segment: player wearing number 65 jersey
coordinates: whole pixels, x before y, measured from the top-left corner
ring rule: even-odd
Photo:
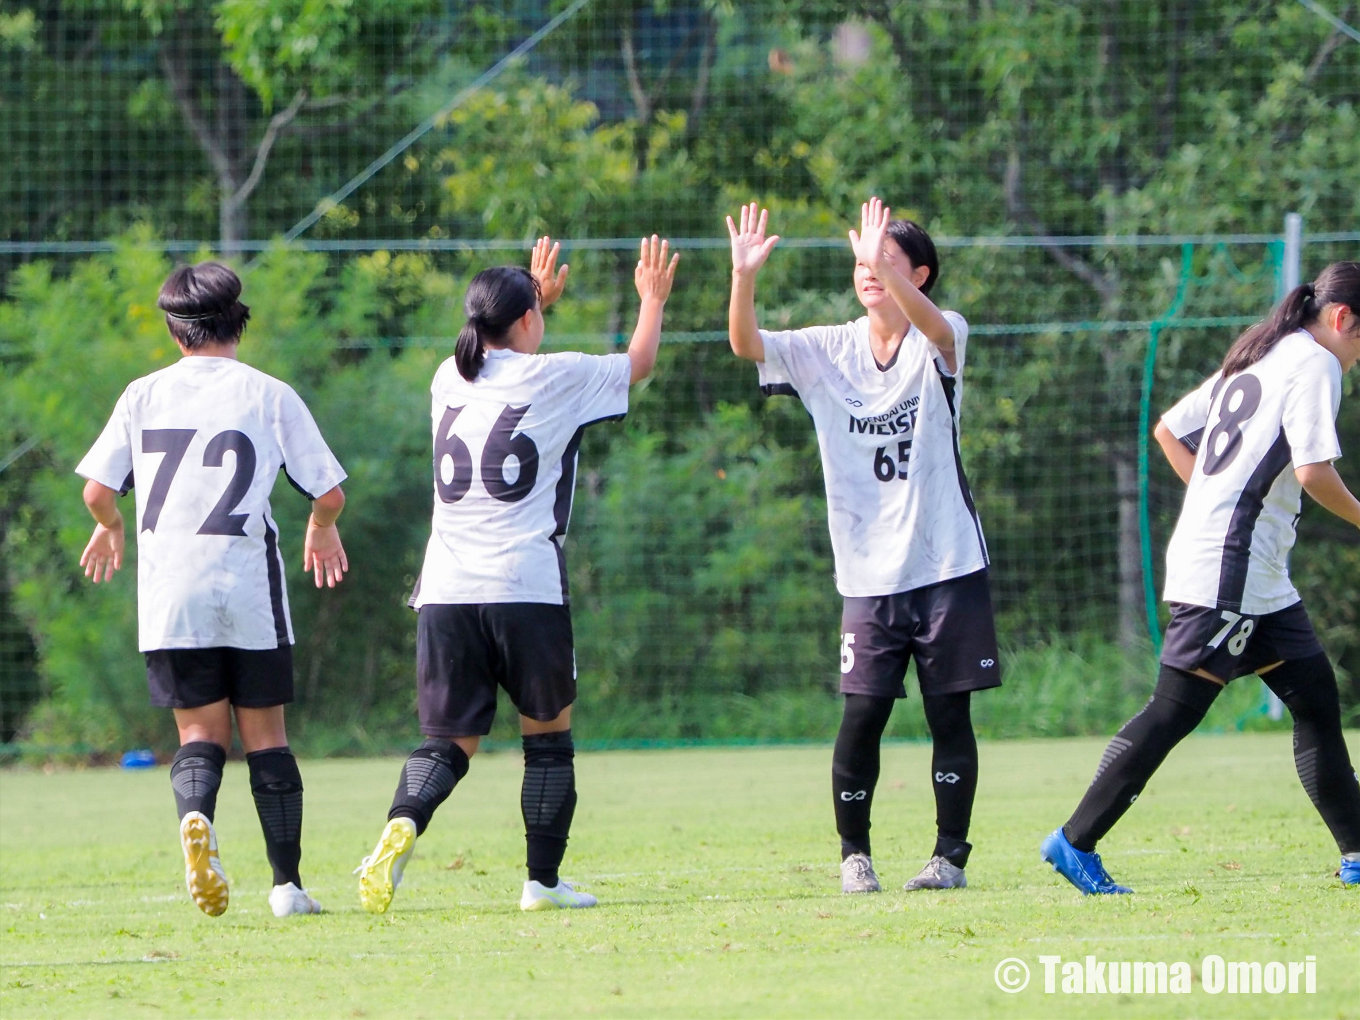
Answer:
[[[361,905],[375,914],[387,910],[417,838],[466,772],[482,737],[490,732],[500,686],[519,710],[525,766],[522,791],[528,874],[520,902],[522,910],[594,906],[595,898],[559,879],[576,799],[570,716],[577,685],[564,549],[582,433],[590,424],[622,418],[628,409],[628,388],[652,373],[678,256],[668,259],[668,242],[644,238],[634,277],[642,306],[628,352],[597,357],[571,352],[537,354],[544,332],[542,311],[561,295],[569,267],[555,268],[559,248],[543,237],[534,248],[530,270],[509,266],[486,269],[473,278],[464,301],[467,318],[453,356],[438,369],[432,385],[434,512],[424,563],[411,603],[418,611],[416,672],[420,730],[426,741],[406,760],[381,838],[359,868]]]
[[[1295,288],[1267,320],[1248,329],[1231,348],[1220,370],[1161,417],[1155,435],[1173,467],[1189,488],[1168,552],[1165,597],[1172,607],[1156,687],[1146,706],[1110,741],[1089,789],[1069,821],[1044,841],[1041,855],[1085,894],[1129,892],[1110,879],[1093,848],[1132,804],[1170,750],[1197,726],[1226,682],[1256,672],[1290,709],[1294,723],[1294,747],[1299,779],[1343,853],[1339,875],[1346,884],[1360,884],[1360,789],[1344,740],[1336,679],[1287,571],[1303,490],[1348,523],[1360,528],[1360,503],[1344,485],[1332,462],[1342,456],[1335,423],[1342,393],[1342,377],[1360,358],[1360,261],[1330,265],[1314,282]]]
[[[234,714],[275,879],[269,902],[276,916],[320,912],[299,878],[303,783],[287,742],[283,707],[293,697],[292,636],[277,529],[268,500],[280,469],[314,505],[304,545],[304,568],[314,572],[317,586],[338,584],[348,567],[335,523],[345,501],[338,484],[346,477],[299,396],[286,384],[239,362],[235,354],[250,311],[239,299],[242,283],[228,267],[209,262],[177,269],[162,286],[158,303],[184,358],[167,368],[132,382],[119,399],[106,429],[76,470],[88,480],[84,499],[98,523],[81,562],[96,584],[121,566],[124,536],[116,499],[136,483],[139,647],[145,653],[152,704],[173,709],[181,744],[171,769],[190,894],[203,911],[215,917],[225,911],[229,894],[212,825]]]
[[[847,324],[776,332],[758,329],[754,300],[755,276],[779,237],[766,237],[767,214],[754,204],[742,209],[740,226],[728,218],[734,266],[729,325],[733,353],[758,363],[764,392],[797,394],[813,418],[821,454],[838,588],[843,597],[840,691],[845,695],[844,713],[833,756],[833,801],[842,854],[842,888],[846,893],[880,891],[869,850],[870,806],[878,777],[880,739],[897,698],[905,697],[904,675],[914,655],[933,747],[932,775],[937,807],[937,838],[931,859],[906,889],[962,888],[970,847],[967,838],[979,766],[970,710],[971,692],[1001,685],[987,573],[987,551],[957,445],[968,326],[960,314],[940,311],[927,296],[939,274],[935,247],[924,230],[912,222],[895,219],[876,197],[862,208],[861,232],[849,231],[855,257],[854,283],[866,316]]]

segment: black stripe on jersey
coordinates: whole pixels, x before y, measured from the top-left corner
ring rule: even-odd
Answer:
[[[272,611],[279,648],[289,645],[288,623],[284,608],[283,581],[277,543],[277,535],[268,519],[265,518],[265,531],[266,565]]]
[[[412,592],[407,601],[408,608],[417,609],[416,604],[421,588],[421,581],[423,576],[423,572],[417,575]]]
[[[1254,528],[1263,508],[1264,500],[1278,477],[1291,462],[1292,453],[1283,429],[1252,473],[1239,497],[1224,538],[1217,607],[1239,613],[1247,579]]]
[[[305,489],[288,473],[285,463],[281,467],[289,484],[299,493],[310,501],[315,501],[317,497],[310,493]]]
[[[1189,433],[1185,436],[1179,438],[1179,442],[1191,452],[1197,452],[1205,432],[1205,428],[1202,427]]]
[[[551,538],[556,551],[561,581],[563,604],[569,604],[568,579],[564,552],[558,539],[566,535],[573,503],[579,450],[586,427],[604,422],[624,420],[625,414],[600,418],[579,426],[567,444],[561,460],[561,473],[555,489],[554,516],[556,528]]]
[[[951,438],[958,482],[965,505],[973,520],[980,551],[984,558],[984,563],[991,564],[981,529],[980,522],[962,462],[959,441],[955,403],[956,378],[943,373],[936,364],[937,373],[940,379],[946,398],[951,418]]]
[[[798,398],[799,394],[791,383],[781,382],[782,383],[762,384],[759,389],[763,395],[767,397],[783,395]]]
[[[134,472],[130,470],[127,476],[118,492],[118,496],[123,496],[134,487]]]

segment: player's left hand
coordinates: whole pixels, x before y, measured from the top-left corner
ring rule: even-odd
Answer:
[[[541,294],[541,303],[540,310],[544,310],[558,300],[563,292],[569,271],[569,264],[563,264],[560,269],[556,269],[556,264],[560,251],[560,243],[553,242],[550,237],[544,236],[535,242],[531,258],[531,273],[539,283]]]
[[[884,258],[884,244],[888,224],[891,218],[891,210],[876,196],[862,206],[861,230],[857,233],[853,228],[848,232],[853,251],[858,261],[871,269],[877,270]]]
[[[119,515],[116,526],[112,528],[97,524],[80,560],[80,565],[85,568],[85,576],[90,577],[93,583],[99,583],[101,579],[106,582],[111,581],[114,572],[121,568],[125,542],[123,520]]]
[[[337,526],[333,523],[324,527],[317,524],[314,518],[309,518],[304,545],[304,569],[314,573],[316,588],[334,587],[341,582],[348,567],[347,558],[340,539]]]

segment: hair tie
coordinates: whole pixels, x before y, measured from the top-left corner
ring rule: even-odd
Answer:
[[[223,313],[221,312],[212,312],[195,315],[187,315],[166,310],[166,315],[177,320],[189,322],[198,321],[214,318]]]

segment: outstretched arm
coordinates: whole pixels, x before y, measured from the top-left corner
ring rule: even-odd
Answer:
[[[766,238],[765,232],[768,221],[768,209],[760,209],[755,201],[741,209],[739,227],[729,215],[726,220],[731,239],[733,260],[733,274],[729,313],[729,337],[732,350],[738,357],[757,362],[764,362],[764,345],[759,330],[755,307],[755,283],[757,273],[780,238],[777,234]]]
[[[101,578],[106,582],[111,580],[114,572],[121,568],[125,542],[123,518],[116,505],[117,491],[93,480],[88,480],[83,491],[84,502],[97,523],[91,538],[80,559],[80,564],[94,583],[100,583]]]
[[[1163,421],[1159,421],[1154,430],[1154,435],[1164,454],[1174,470],[1184,483],[1189,483],[1196,459],[1196,454],[1189,450],[1172,432]]]
[[[850,229],[849,235],[853,250],[858,261],[869,268],[909,319],[942,355],[950,372],[956,371],[955,336],[952,326],[936,306],[907,275],[914,270],[896,255],[889,255],[883,246],[892,212],[879,198],[874,197],[862,206],[861,232]]]
[[[1321,462],[1296,467],[1295,474],[1300,483],[1312,498],[1326,509],[1355,526],[1360,528],[1360,502],[1349,490],[1331,462]]]
[[[679,255],[671,256],[668,261],[669,246],[667,240],[660,240],[655,234],[649,239],[642,239],[639,259],[635,272],[635,282],[641,301],[638,321],[627,352],[632,364],[630,384],[636,384],[649,376],[655,365],[661,332],[664,307],[672,288]]]
[[[325,586],[334,587],[343,580],[344,574],[349,569],[346,555],[335,523],[345,504],[345,497],[340,487],[336,486],[313,501],[313,509],[308,522],[304,544],[304,569],[313,572],[317,589]]]

